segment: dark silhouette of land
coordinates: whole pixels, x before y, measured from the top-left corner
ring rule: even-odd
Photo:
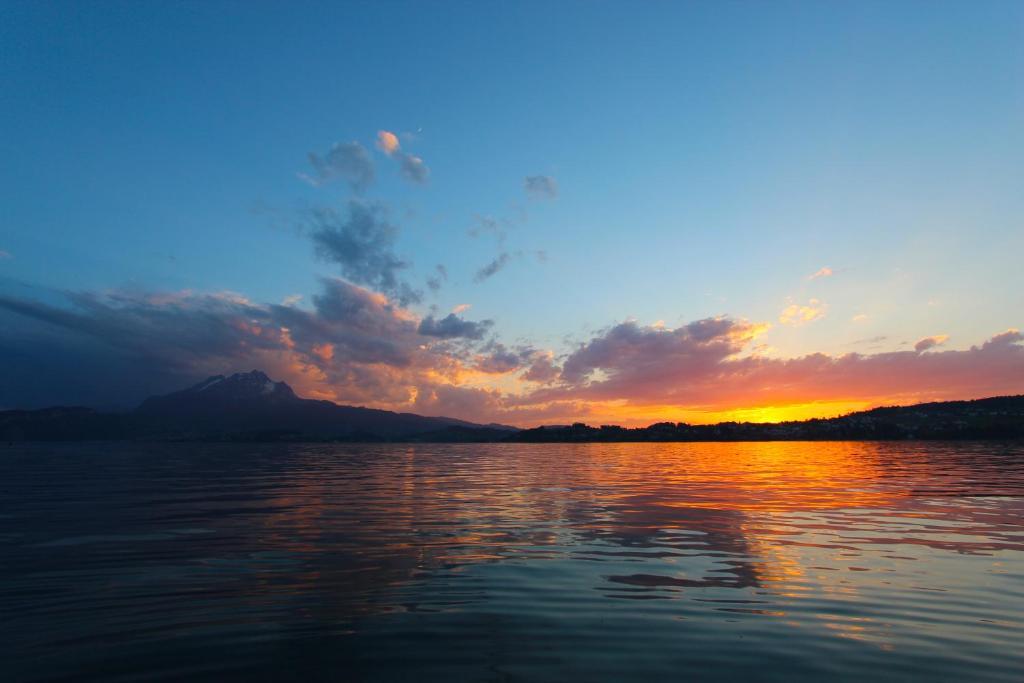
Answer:
[[[663,422],[640,428],[626,428],[608,425],[593,427],[580,423],[568,426],[544,427],[522,430],[507,437],[510,442],[622,442],[645,441],[761,441],[784,440],[883,440],[922,439],[935,440],[1024,438],[1024,394],[965,401],[934,402],[900,407],[881,407],[833,418],[773,423],[726,422],[708,425]]]
[[[38,410],[16,410],[0,412],[0,440],[15,441],[30,440],[53,441],[100,440],[217,441],[405,441],[424,434],[441,433],[450,428],[478,430],[479,435],[491,441],[514,432],[516,428],[499,425],[482,425],[446,417],[434,417],[341,405],[329,401],[299,398],[285,382],[275,382],[259,370],[227,376],[216,375],[185,390],[146,399],[134,410],[123,413],[102,413],[86,407],[57,407]],[[452,440],[458,440],[459,432],[452,432]]]
[[[638,429],[609,425],[593,427],[580,423],[520,430],[500,424],[482,425],[455,419],[339,405],[328,401],[299,398],[285,382],[275,382],[257,370],[228,376],[218,375],[185,390],[146,399],[134,410],[122,413],[102,413],[86,407],[58,407],[35,410],[0,411],[0,441],[73,441],[98,440],[184,441],[445,442],[528,442],[532,443],[591,442],[946,439],[995,439],[1024,438],[1024,395],[877,408],[834,418],[764,424],[729,422],[707,425],[662,422]]]

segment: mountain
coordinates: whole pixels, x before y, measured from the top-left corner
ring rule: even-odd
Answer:
[[[193,417],[200,414],[242,412],[246,410],[294,405],[302,401],[286,383],[273,381],[263,372],[255,370],[248,373],[238,373],[228,377],[217,375],[186,389],[161,396],[147,398],[135,411],[141,414],[158,415],[177,415]]]
[[[0,411],[0,440],[85,440],[89,439],[295,441],[299,440],[360,441],[448,440],[447,433],[457,440],[495,440],[512,432],[515,428],[498,425],[480,425],[447,417],[427,417],[414,414],[339,405],[329,401],[300,398],[286,383],[274,381],[261,371],[213,376],[187,389],[146,399],[130,413],[99,413],[87,408],[52,408],[35,411]]]
[[[300,398],[285,382],[276,382],[260,371],[214,376],[184,390],[146,399],[135,410],[125,413],[100,413],[89,408],[75,407],[0,411],[0,441],[32,440],[51,441],[102,440],[273,441],[534,442],[731,441],[812,440],[973,439],[1024,438],[1024,395],[877,408],[834,418],[776,423],[721,423],[707,426],[665,422],[634,429],[612,426],[591,427],[581,423],[521,430],[497,424],[481,425],[454,419],[339,405],[328,401]]]

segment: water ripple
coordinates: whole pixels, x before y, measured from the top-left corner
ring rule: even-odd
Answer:
[[[702,680],[930,680],[1018,681],[1024,661],[1024,445],[898,443],[452,445],[38,445],[6,447],[0,454],[0,680],[436,680],[634,680],[693,677]]]

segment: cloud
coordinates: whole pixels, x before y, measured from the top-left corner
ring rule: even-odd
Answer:
[[[507,236],[508,221],[499,221],[491,217],[478,215],[474,217],[472,226],[468,231],[468,235],[475,238],[485,234],[493,234],[501,245]]]
[[[544,384],[549,383],[559,376],[560,371],[554,363],[554,354],[550,351],[539,350],[529,345],[517,345],[513,349],[496,340],[492,340],[480,349],[475,368],[481,372],[493,375],[503,375],[523,370],[520,378],[529,382]]]
[[[529,197],[536,199],[555,199],[558,195],[558,185],[554,178],[544,175],[533,175],[524,178],[524,187]]]
[[[560,369],[555,365],[553,352],[537,352],[534,356],[532,362],[522,377],[526,381],[542,384],[547,384],[552,382],[557,379],[560,374]]]
[[[817,271],[809,276],[808,275],[808,279],[811,280],[828,277],[834,275],[834,271],[829,267],[826,266],[821,268]]]
[[[293,294],[285,297],[282,301],[282,305],[287,306],[293,306],[298,304],[303,298],[301,294]]]
[[[226,294],[210,294],[198,295],[186,292],[170,295],[138,295],[116,292],[103,296],[91,293],[71,293],[66,295],[70,306],[59,307],[32,300],[0,296],[0,308],[71,332],[99,339],[139,359],[156,363],[172,370],[186,368],[205,359],[215,359],[233,355],[243,343],[252,350],[274,347],[281,340],[252,325],[266,314],[237,296]]]
[[[377,146],[386,154],[391,155],[401,147],[397,135],[389,131],[381,130],[377,134]]]
[[[486,354],[480,357],[475,367],[482,372],[490,374],[503,374],[519,369],[524,361],[524,354],[528,357],[529,351],[513,351],[499,343],[493,343],[488,348]]]
[[[452,308],[452,313],[459,314],[463,313],[471,308],[471,304],[466,303],[462,304],[459,304]]]
[[[0,260],[12,259],[13,255],[8,251],[4,250],[0,250]]]
[[[515,398],[517,405],[553,405],[559,402],[615,402],[621,406],[663,406],[702,411],[827,402],[857,401],[869,404],[887,404],[977,397],[1020,392],[1024,386],[1024,335],[1013,328],[969,349],[931,352],[904,351],[869,354],[850,353],[837,356],[815,353],[792,358],[778,358],[747,354],[763,326],[727,318],[714,318],[671,329],[643,327],[629,321],[610,328],[579,347],[565,360],[557,383]]]
[[[821,318],[826,314],[827,309],[827,305],[819,300],[811,298],[807,305],[792,304],[788,305],[780,314],[779,320],[782,324],[795,326],[799,326]]]
[[[354,283],[367,286],[393,297],[402,305],[419,302],[423,296],[399,278],[399,273],[411,265],[394,254],[394,247],[399,229],[388,220],[386,208],[383,204],[349,200],[346,214],[340,214],[331,209],[322,208],[313,212],[310,221],[310,233],[318,254],[323,259],[338,265],[343,276]]]
[[[481,339],[493,323],[490,319],[478,322],[468,321],[458,317],[456,313],[452,313],[438,321],[432,316],[425,317],[421,322],[418,329],[419,334],[445,339],[462,338],[477,340]]]
[[[426,280],[426,284],[429,289],[435,293],[440,290],[442,286],[448,279],[448,272],[446,267],[440,263],[435,266],[435,274],[430,276]]]
[[[429,180],[430,170],[420,157],[402,151],[398,137],[390,131],[380,130],[377,134],[376,146],[387,155],[399,161],[399,169],[401,174],[405,179],[418,184],[424,184]]]
[[[425,184],[429,179],[430,172],[428,168],[420,157],[402,152],[397,152],[394,156],[399,159],[400,167],[400,171],[403,177],[412,182],[419,184]]]
[[[854,315],[851,319],[851,321],[856,322],[861,322],[865,321],[870,317],[865,313],[859,313]]]
[[[886,341],[888,341],[889,337],[885,335],[877,335],[872,337],[858,339],[845,345],[848,346],[867,345],[876,346]]]
[[[503,269],[514,259],[522,259],[530,255],[534,256],[539,264],[547,261],[547,253],[542,250],[527,252],[520,250],[513,252],[509,252],[503,250],[490,262],[478,270],[474,276],[474,282],[479,284],[493,276]]]
[[[553,352],[483,340],[492,329],[492,321],[466,321],[454,313],[442,318],[421,318],[388,296],[339,278],[327,278],[311,298],[309,307],[256,303],[234,292],[68,293],[53,302],[0,294],[0,396],[0,407],[31,406],[86,401],[101,405],[132,403],[150,394],[176,389],[209,375],[257,367],[292,384],[300,395],[374,407],[521,424],[586,418],[649,420],[656,416],[680,416],[680,411],[707,411],[851,401],[875,405],[1017,393],[1024,389],[1024,335],[1012,328],[968,349],[832,354],[815,353],[789,358],[758,355],[758,339],[769,325],[726,317],[706,318],[673,328],[625,322],[608,327],[577,346],[558,363]]]
[[[490,262],[479,269],[474,276],[474,282],[480,283],[488,279],[504,268],[514,259],[522,259],[528,257],[534,257],[538,263],[545,263],[549,257],[545,250],[528,250],[518,249],[514,251],[510,251],[505,247],[508,230],[513,224],[507,219],[498,220],[488,216],[475,215],[473,219],[473,224],[468,231],[469,236],[475,238],[486,234],[493,235],[496,239],[500,250],[497,256]]]
[[[340,179],[348,183],[354,192],[361,193],[372,184],[375,178],[374,165],[366,149],[359,142],[335,143],[322,158],[314,153],[308,154],[309,161],[315,172],[315,176],[301,176],[316,185],[321,185],[336,179]]]
[[[500,396],[497,392],[479,388],[468,388],[446,385],[439,385],[418,393],[412,410],[422,414],[459,416],[476,414],[483,408],[485,414],[494,411],[499,410]]]
[[[579,386],[586,384],[596,370],[606,377],[601,383],[608,388],[620,384],[634,386],[644,383],[671,383],[675,378],[692,377],[701,373],[718,361],[738,353],[745,344],[764,332],[767,326],[719,317],[699,320],[674,329],[652,326],[642,327],[630,320],[616,325],[570,354],[562,368],[561,379],[569,384]]]
[[[474,282],[480,283],[488,279],[493,276],[505,267],[511,259],[511,255],[507,252],[503,251],[490,262],[478,270],[474,276]]]
[[[476,361],[473,344],[492,324],[490,320],[477,323],[454,318],[428,322],[425,328],[441,336],[427,343],[420,331],[424,321],[383,295],[338,278],[325,279],[309,310],[280,304],[255,304],[235,294],[162,293],[145,295],[126,293],[68,293],[60,304],[0,295],[0,375],[23,378],[19,386],[0,386],[0,406],[24,405],[26,393],[36,405],[63,403],[68,397],[83,396],[98,404],[129,404],[151,393],[175,389],[212,374],[257,367],[294,385],[299,394],[376,407],[407,408],[419,391],[454,381]],[[32,393],[25,390],[44,379],[47,386]],[[127,379],[119,383],[106,375],[114,373]],[[139,393],[125,396],[126,386]]]
[[[1004,347],[1024,341],[1024,336],[1014,327],[994,336],[983,345],[983,348],[996,347]]]
[[[937,335],[933,336],[927,337],[921,339],[915,343],[914,348],[916,352],[920,353],[943,344],[949,339],[948,335]]]

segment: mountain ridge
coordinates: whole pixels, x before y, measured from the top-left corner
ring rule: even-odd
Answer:
[[[185,389],[144,399],[133,411],[106,413],[79,406],[58,406],[34,410],[0,410],[0,441],[136,440],[143,441],[314,441],[507,442],[533,443],[564,442],[837,440],[942,439],[985,439],[1024,438],[1024,395],[926,403],[907,406],[883,406],[838,417],[774,423],[727,422],[710,425],[662,422],[635,429],[609,425],[592,427],[582,423],[524,429],[498,424],[479,424],[448,417],[435,417],[338,404],[329,401],[299,397],[284,381],[275,381],[261,371],[212,376]]]
[[[105,413],[82,407],[54,407],[31,411],[0,411],[0,439],[13,440],[135,439],[142,440],[247,440],[264,441],[289,440],[336,441],[355,440],[378,441],[402,440],[451,428],[489,430],[508,433],[516,428],[503,425],[482,425],[454,418],[428,416],[337,404],[330,401],[299,397],[284,381],[274,381],[259,369],[246,373],[215,375],[185,389],[146,398],[134,410],[118,413]]]

